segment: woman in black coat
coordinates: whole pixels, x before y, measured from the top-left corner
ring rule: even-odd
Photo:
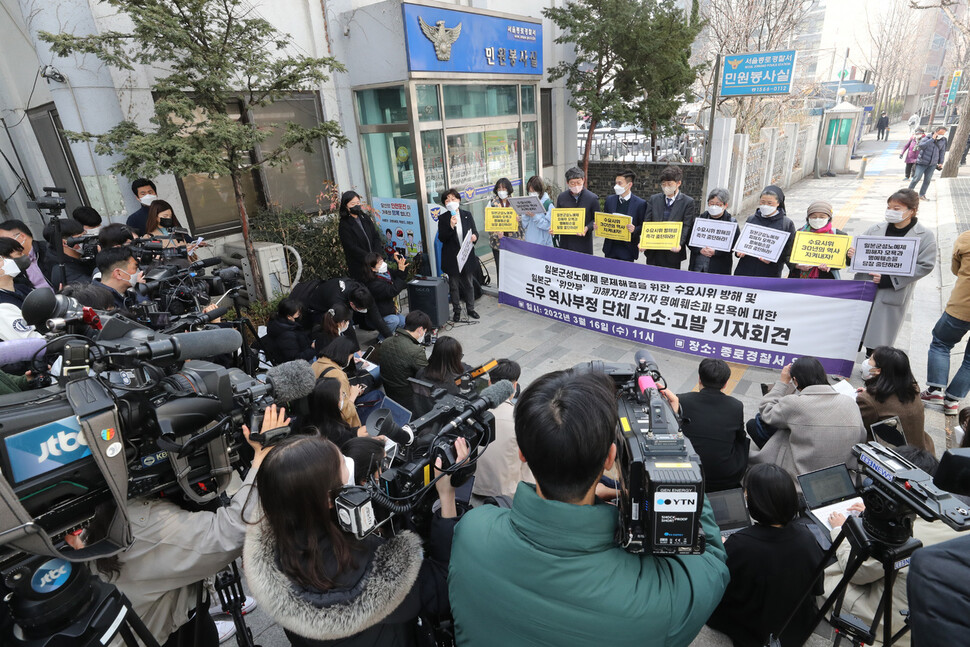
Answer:
[[[727,275],[732,275],[733,257],[732,251],[719,251],[709,247],[699,247],[689,246],[690,252],[689,271]],[[730,196],[727,190],[722,188],[715,188],[708,196],[707,209],[694,220],[694,226],[705,219],[716,220],[729,223],[738,221],[727,211]],[[736,243],[740,233],[740,228],[735,228],[732,246]]]
[[[301,314],[302,306],[301,302],[293,298],[286,297],[279,302],[276,315],[267,322],[267,334],[260,339],[268,358],[275,364],[301,359],[311,362],[315,360],[317,355],[310,338],[299,319]]]
[[[475,319],[480,317],[475,310],[472,277],[473,260],[469,259],[459,271],[458,257],[464,237],[471,231],[471,243],[477,242],[478,236],[477,228],[470,212],[460,208],[461,196],[457,190],[449,189],[442,196],[447,211],[441,213],[438,218],[438,237],[442,244],[441,257],[441,270],[448,275],[452,308],[454,321],[459,321],[461,314],[460,302],[464,298],[468,316]],[[471,255],[475,254],[473,247]]]
[[[787,232],[789,235],[784,248],[777,261],[773,262],[760,258],[742,253],[736,254],[740,260],[734,271],[734,276],[772,277],[781,277],[784,268],[791,254],[796,229],[794,224],[786,215],[784,192],[778,187],[770,184],[762,191],[758,213],[748,217],[746,224],[751,224]]]
[[[368,214],[362,210],[360,197],[355,191],[347,191],[342,194],[339,210],[340,221],[338,228],[338,233],[344,252],[350,277],[360,281],[364,281],[365,258],[368,253],[380,253],[383,249],[379,234],[374,222]]]
[[[397,267],[391,269],[381,255],[374,253],[369,253],[365,258],[365,285],[374,297],[375,305],[380,315],[392,332],[405,325],[405,316],[399,312],[395,299],[407,286],[406,259],[395,251],[394,256]],[[384,336],[379,334],[378,341],[382,341]]]

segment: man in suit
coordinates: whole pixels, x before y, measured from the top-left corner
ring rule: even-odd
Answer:
[[[568,190],[561,193],[556,200],[556,208],[582,208],[586,209],[585,226],[582,235],[559,235],[559,248],[589,254],[593,254],[593,231],[595,219],[595,213],[599,208],[599,201],[598,196],[585,188],[585,174],[580,168],[572,167],[565,174]]]
[[[458,255],[467,232],[471,232],[471,243],[477,242],[478,236],[477,228],[471,213],[460,208],[461,195],[456,189],[449,189],[442,196],[447,211],[439,216],[438,225],[438,237],[442,244],[441,257],[441,269],[449,276],[450,296],[453,309],[453,320],[457,322],[461,316],[461,299],[464,295],[468,317],[479,320],[479,315],[475,310],[472,276],[474,262],[469,259],[462,268],[458,268]],[[473,249],[471,255],[475,254]]]
[[[698,368],[700,391],[675,395],[664,389],[663,394],[671,403],[672,407],[680,412],[684,433],[691,442],[702,462],[708,491],[719,491],[741,487],[741,480],[747,468],[748,443],[745,431],[743,405],[739,400],[722,392],[730,376],[730,368],[722,359],[704,358]]]
[[[615,195],[608,196],[605,201],[605,212],[632,216],[631,223],[626,227],[631,234],[630,242],[619,241],[610,239],[604,240],[603,249],[605,257],[625,261],[636,261],[639,255],[638,243],[641,229],[647,206],[646,201],[632,193],[636,176],[632,170],[625,170],[616,176],[614,189]]]
[[[686,257],[687,244],[694,221],[698,213],[695,201],[690,197],[680,192],[683,175],[682,169],[675,165],[666,167],[661,173],[660,180],[662,192],[651,196],[649,200],[644,222],[683,222],[679,244],[668,250],[645,250],[646,264],[655,266],[679,269],[682,262]]]

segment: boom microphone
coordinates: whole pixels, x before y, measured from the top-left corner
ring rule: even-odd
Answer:
[[[659,372],[659,367],[650,352],[644,349],[636,351],[635,358],[635,362],[639,371],[644,372],[648,370]]]
[[[32,338],[30,339],[20,339],[0,342],[0,365],[10,364],[29,361],[33,359],[37,353],[49,342],[45,339],[41,338]]]
[[[191,263],[187,269],[190,271],[192,271],[221,264],[221,259],[217,257],[212,257],[210,258],[202,259]]]
[[[219,328],[217,329],[178,333],[161,340],[145,341],[132,348],[116,352],[135,359],[158,360],[175,362],[196,359],[207,359],[216,355],[236,352],[242,344],[242,336],[237,330],[230,328]]]
[[[479,414],[488,409],[493,409],[510,398],[515,392],[513,384],[508,380],[501,380],[482,390],[479,398],[470,402],[468,406],[456,417],[444,425],[438,435],[455,431],[470,418]]]
[[[273,387],[276,400],[282,402],[291,402],[307,396],[313,391],[316,379],[310,364],[304,360],[293,360],[269,368],[266,374],[266,379]]]

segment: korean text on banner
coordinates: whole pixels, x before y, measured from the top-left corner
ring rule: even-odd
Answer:
[[[840,269],[846,266],[846,253],[851,243],[851,237],[846,235],[822,234],[806,231],[796,231],[793,247],[789,263],[814,266],[825,265],[832,269]]]
[[[418,253],[423,251],[423,247],[418,202],[414,199],[373,197],[371,201],[373,208],[378,212],[382,231],[387,238],[388,246],[408,258],[412,258]],[[389,229],[391,233],[391,237],[386,233]]]
[[[912,277],[915,273],[918,254],[919,239],[906,237],[856,236],[855,241],[855,251],[851,264],[851,270],[858,273],[881,274]]]
[[[700,218],[695,219],[688,246],[701,248],[708,247],[717,251],[727,252],[731,250],[737,226],[737,222],[732,222]]]
[[[790,235],[788,232],[751,224],[746,224],[741,233],[733,251],[765,259],[771,262],[777,262],[783,251]]]
[[[517,214],[515,210],[511,208],[504,208],[486,207],[485,212],[485,231],[494,232],[499,232],[518,231],[519,227]]]
[[[628,225],[632,224],[632,217],[627,215],[595,212],[595,222],[596,226],[595,235],[607,239],[629,242],[632,234],[628,229]]]
[[[532,196],[508,197],[510,205],[516,212],[519,216],[527,216],[530,212],[532,215],[545,213],[545,210],[540,199]]]
[[[473,249],[472,234],[471,230],[466,232],[466,233],[462,242],[461,247],[457,256],[458,267],[460,272],[462,271],[471,254]]]
[[[559,234],[582,235],[586,226],[585,221],[587,211],[583,208],[557,208],[552,210],[551,218],[552,222],[552,234]]]
[[[798,356],[810,355],[818,357],[829,374],[850,375],[877,288],[871,281],[828,281],[727,276],[690,272],[630,263],[507,239],[502,242],[502,279],[500,283],[500,303],[566,323],[661,348],[779,370]],[[839,321],[840,334],[819,336],[817,330],[830,328],[833,321]]]
[[[781,94],[787,94],[791,92],[796,56],[796,50],[761,52],[727,55],[723,57],[720,93],[721,97]]]
[[[669,250],[680,245],[683,222],[645,222],[642,226],[639,248],[650,250]]]

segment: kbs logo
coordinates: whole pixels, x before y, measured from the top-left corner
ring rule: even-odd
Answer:
[[[14,434],[3,439],[8,455],[14,480],[16,483],[45,474],[91,455],[77,418],[71,416]]]
[[[52,456],[61,456],[69,452],[73,452],[83,447],[87,450],[87,444],[81,432],[71,432],[59,431],[56,436],[51,436],[40,445],[40,455],[37,459],[37,463],[42,463],[47,460]]]
[[[57,558],[47,561],[37,569],[31,579],[31,586],[34,591],[38,593],[49,593],[54,591],[61,587],[69,578],[72,570],[71,563],[65,560]]]

